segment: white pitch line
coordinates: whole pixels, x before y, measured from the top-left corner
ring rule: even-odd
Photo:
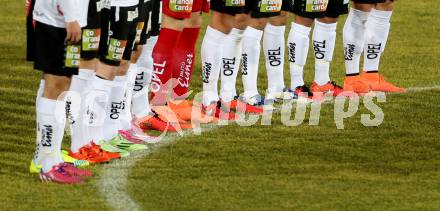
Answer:
[[[111,207],[116,210],[140,210],[139,206],[130,196],[128,192],[128,174],[132,166],[134,166],[137,161],[141,160],[152,153],[161,148],[179,140],[181,137],[177,135],[172,135],[164,138],[158,143],[151,145],[149,149],[141,152],[135,153],[128,158],[124,158],[122,159],[103,166],[99,180],[96,184],[100,193]],[[407,88],[407,92],[417,92],[433,90],[440,90],[440,84],[428,87],[413,87]],[[218,128],[218,125],[208,125],[203,128],[203,132]],[[193,134],[190,132],[185,132],[184,136]]]
[[[407,88],[407,91],[410,92],[416,92],[425,91],[436,90],[440,89],[440,85],[433,85],[435,86],[427,87],[415,87]]]
[[[163,138],[160,142],[149,145],[149,149],[141,152],[133,153],[127,158],[123,158],[120,160],[113,161],[109,164],[103,166],[99,180],[96,184],[97,188],[110,206],[110,208],[117,210],[140,210],[139,206],[130,196],[128,192],[128,174],[131,168],[139,161],[161,148],[177,141],[183,137],[176,134],[172,134]],[[206,132],[213,129],[215,129],[219,126],[211,124],[212,125],[206,125],[202,127],[202,132]],[[193,134],[192,132],[186,131],[182,134],[185,136]]]

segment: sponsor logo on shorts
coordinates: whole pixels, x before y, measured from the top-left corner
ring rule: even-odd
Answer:
[[[306,12],[325,12],[327,8],[328,2],[330,0],[307,0],[306,3]]]
[[[181,87],[189,87],[189,84],[191,72],[191,67],[193,63],[194,57],[194,55],[190,53],[191,54],[187,54],[187,57],[185,62],[180,65],[180,69],[179,73],[178,82]]]
[[[123,53],[125,49],[127,40],[119,40],[114,38],[110,38],[109,43],[108,50],[107,54],[106,59],[114,61],[121,61],[123,56]]]
[[[52,146],[53,130],[53,126],[51,125],[43,125],[43,128],[41,130],[42,137],[41,138],[41,145],[44,147],[50,147]]]
[[[267,52],[268,56],[269,64],[274,67],[280,66],[282,63],[282,59],[283,59],[281,55],[281,47],[277,48],[279,49],[269,50]]]
[[[138,22],[137,26],[136,27],[136,34],[135,43],[139,43],[140,41],[143,28],[144,28],[145,22]]]
[[[99,0],[101,1],[97,1],[96,4],[97,12],[101,12],[102,9],[107,8],[105,9],[110,9],[111,7],[111,1],[109,0]]]
[[[67,46],[66,46],[65,65],[65,67],[72,68],[77,68],[79,67],[80,59],[80,55],[81,47],[78,45],[69,45]]]
[[[355,45],[353,44],[347,44],[347,45],[344,49],[345,60],[349,61],[353,60],[353,58],[355,50]]]
[[[279,12],[281,11],[282,1],[283,0],[261,0],[260,11],[261,12]]]
[[[205,62],[202,68],[202,79],[204,83],[209,83],[210,76],[212,68],[212,64],[207,62]]]
[[[133,11],[128,11],[127,20],[129,22],[131,22],[137,18],[138,18],[138,8],[137,8]]]
[[[170,0],[169,7],[170,10],[174,12],[180,12],[189,13],[192,11],[193,1],[194,0]]]
[[[236,7],[241,7],[245,6],[245,0],[226,0],[225,5],[229,7],[229,6]]]
[[[368,44],[367,47],[367,58],[370,59],[374,59],[378,58],[379,55],[381,51],[382,45],[381,43],[377,44]]]
[[[314,40],[313,43],[315,54],[315,58],[318,59],[324,59],[325,55],[326,42],[325,40],[321,41],[318,41]]]
[[[289,62],[295,62],[296,60],[295,56],[296,48],[296,43],[289,43]]]
[[[247,75],[248,73],[248,56],[245,52],[243,55],[242,53],[242,75]]]
[[[234,71],[235,63],[236,63],[236,59],[235,57],[233,58],[222,58],[223,68],[223,73],[225,76],[229,76],[233,75]]]
[[[82,50],[85,51],[98,51],[101,31],[100,29],[83,29],[82,42]]]

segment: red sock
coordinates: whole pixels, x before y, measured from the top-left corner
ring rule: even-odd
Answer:
[[[200,28],[185,28],[182,33],[173,55],[173,73],[172,77],[175,79],[174,90],[174,98],[178,98],[183,99],[187,97],[186,95],[188,91],[192,73],[194,68],[195,58],[195,46],[200,32]]]
[[[172,67],[173,67],[172,62],[173,51],[175,50],[177,43],[182,32],[166,28],[162,28],[158,39],[157,43],[153,49],[153,71],[151,85],[151,89],[153,96],[151,103],[155,105],[161,105],[166,103],[167,92],[168,94],[169,92],[168,88],[171,81],[169,81],[172,77],[173,72]]]

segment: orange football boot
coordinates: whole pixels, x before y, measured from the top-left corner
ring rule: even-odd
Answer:
[[[372,91],[391,92],[398,93],[402,93],[407,91],[403,88],[398,87],[389,82],[385,81],[387,80],[377,72],[363,72],[360,77],[362,81],[368,85]]]
[[[359,75],[355,75],[357,76],[346,76],[346,77],[344,81],[344,86],[343,91],[346,92],[354,92],[360,94],[364,94],[369,92],[370,91],[370,87],[363,81]]]
[[[121,157],[122,156],[118,153],[114,152],[109,152],[104,150],[98,145],[93,142],[91,142],[91,150],[96,153],[100,153],[105,154],[103,155],[107,157],[111,160],[116,159],[120,159]]]
[[[263,107],[251,105],[245,102],[241,101],[237,99],[235,99],[229,102],[222,102],[223,106],[229,107],[231,109],[237,110],[244,109],[244,112],[247,113],[258,114],[262,114],[264,111]]]
[[[312,83],[311,87],[311,91],[315,96],[315,93],[330,93],[335,97],[339,95],[339,94],[343,92],[343,88],[335,83],[335,82],[332,81],[320,86],[315,82]]]
[[[135,125],[142,130],[154,130],[164,132],[164,131],[173,132],[177,132],[178,130],[170,124],[169,124],[161,119],[160,120],[159,116],[156,114],[152,115],[149,115],[142,118],[136,119],[134,122]]]
[[[110,158],[105,155],[106,154],[100,153],[96,153],[91,147],[91,145],[87,145],[82,147],[81,147],[77,153],[73,153],[72,151],[69,151],[68,155],[76,159],[81,160],[85,160],[89,162],[90,163],[105,163],[110,161]]]
[[[170,125],[176,128],[176,127],[180,126],[181,129],[190,129],[192,128],[191,124],[188,124],[188,122],[180,118],[179,117],[169,106],[165,105],[166,106],[155,106],[151,109],[153,110],[158,114],[159,118],[166,122],[170,123]]]
[[[202,108],[201,105],[193,105],[192,101],[186,100],[181,101],[169,102],[169,108],[176,113],[177,116],[181,119],[185,121],[189,121],[196,120],[196,121],[204,124],[217,121],[218,120],[214,117],[206,115],[202,112]],[[198,112],[196,113],[193,112]]]

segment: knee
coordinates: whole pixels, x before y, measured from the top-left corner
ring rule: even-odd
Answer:
[[[287,24],[288,20],[288,12],[282,11],[280,15],[278,16],[273,17],[269,18],[268,22],[272,25],[277,26],[285,26]]]
[[[392,11],[394,8],[394,2],[396,1],[392,0],[388,0],[384,3],[381,3],[376,5],[376,9],[384,11]]]
[[[373,4],[357,3],[353,3],[353,8],[364,12],[370,12],[371,10],[374,6]]]
[[[248,26],[250,18],[250,16],[246,14],[240,14],[235,16],[235,21],[234,28],[243,29],[244,29]]]
[[[295,23],[308,27],[311,27],[314,21],[314,19],[302,17],[300,16],[296,16],[295,19]]]
[[[337,23],[338,19],[339,18],[323,17],[325,18],[321,18],[317,20],[322,23],[329,24]]]
[[[202,14],[198,12],[194,13],[192,13],[190,18],[184,20],[184,24],[185,28],[199,28],[201,26],[202,22]]]
[[[235,17],[230,15],[224,14],[214,11],[213,10],[210,21],[209,26],[225,34],[229,34],[229,33],[234,26],[234,19]]]
[[[44,96],[50,99],[57,99],[59,95],[68,90],[70,86],[70,79],[69,77],[61,76],[48,76],[50,77],[45,77],[45,81]]]

